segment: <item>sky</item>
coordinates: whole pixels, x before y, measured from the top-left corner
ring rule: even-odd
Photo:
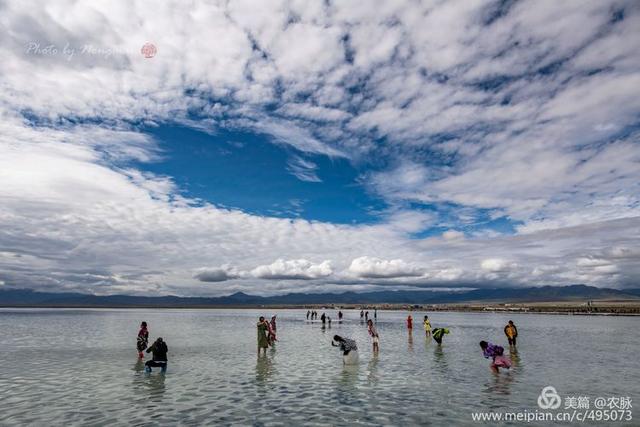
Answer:
[[[640,286],[640,4],[636,1],[591,0],[545,1],[278,1],[65,1],[43,2],[11,0],[0,5],[0,288],[109,294],[215,296],[241,291],[255,295],[407,289],[443,290],[470,288],[584,284],[622,289]]]

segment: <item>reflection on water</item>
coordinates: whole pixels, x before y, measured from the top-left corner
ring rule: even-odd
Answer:
[[[406,312],[378,311],[377,328],[384,340],[378,355],[374,355],[364,319],[359,320],[359,311],[344,310],[343,322],[333,324],[333,331],[323,333],[320,322],[305,322],[306,310],[30,310],[13,311],[0,309],[0,425],[275,425],[473,425],[469,413],[482,410],[507,411],[514,408],[537,409],[537,397],[544,386],[553,385],[562,393],[597,396],[640,396],[640,371],[636,368],[640,344],[637,339],[637,319],[629,318],[480,313],[428,313],[434,324],[445,324],[453,331],[439,347],[430,337],[407,334]],[[141,319],[149,323],[152,339],[161,335],[169,344],[170,368],[165,376],[156,368],[151,375],[144,374],[144,361],[137,358],[135,339]],[[509,318],[514,318],[520,334],[517,348],[510,348],[513,369],[493,374],[477,343],[486,339],[509,349],[502,329]],[[260,314],[268,318],[278,315],[278,343],[256,359],[255,323]],[[358,365],[343,365],[342,354],[330,344],[333,333],[356,340],[361,360]],[[540,349],[553,349],[553,355]],[[337,319],[337,312],[326,312]]]
[[[491,394],[508,395],[510,392],[510,386],[513,381],[515,377],[513,373],[506,369],[502,369],[498,372],[491,371],[492,375],[491,379],[487,381],[486,386],[486,392]]]
[[[137,373],[142,373],[144,370],[144,363],[143,359],[138,359],[134,365],[132,370]]]
[[[505,401],[508,401],[508,398],[511,393],[511,386],[515,378],[514,373],[503,370],[498,373],[491,371],[488,367],[488,371],[491,372],[491,377],[484,382],[484,395],[481,400],[482,406],[488,409],[497,410],[504,407]]]
[[[138,359],[133,368],[135,374],[133,377],[133,391],[139,396],[145,396],[153,400],[151,401],[160,399],[166,390],[165,383],[166,374],[161,372],[159,368],[155,369],[153,373],[148,373],[144,372],[144,360]]]
[[[343,365],[338,377],[336,390],[335,394],[338,402],[342,404],[350,404],[356,394],[357,390],[359,368],[359,364],[355,364],[351,365]]]
[[[378,364],[379,358],[378,354],[374,354],[371,359],[368,363],[366,374],[369,385],[377,383],[379,379],[378,374]]]
[[[511,345],[510,350],[510,356],[512,363],[512,370],[515,370],[520,369],[523,367],[521,358],[516,347]]]
[[[448,363],[448,359],[442,345],[435,345],[434,348],[434,361],[436,366],[441,370],[448,370],[449,366]]]
[[[256,376],[256,383],[261,386],[266,384],[275,371],[274,364],[274,360],[272,355],[262,355],[258,356],[255,369]]]

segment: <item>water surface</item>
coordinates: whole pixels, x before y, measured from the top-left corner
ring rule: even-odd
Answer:
[[[0,425],[137,425],[170,424],[197,425],[479,425],[471,420],[472,411],[535,411],[541,388],[552,384],[562,396],[628,396],[640,406],[638,319],[630,317],[596,317],[523,314],[461,313],[430,313],[433,327],[446,326],[451,330],[441,347],[425,337],[420,323],[424,313],[414,312],[414,329],[411,335],[405,325],[406,312],[379,311],[377,324],[381,340],[379,356],[373,356],[369,339],[356,311],[345,311],[345,322],[323,330],[319,323],[304,322],[306,310],[26,309],[0,309]],[[507,346],[502,330],[509,317],[516,322],[520,334],[514,370],[493,375],[477,344],[482,338]],[[167,374],[144,374],[136,355],[135,338],[141,320],[149,322],[151,339],[162,336],[169,345],[169,368]],[[263,357],[256,357],[256,317],[278,315],[278,344]],[[329,344],[334,333],[357,339],[360,350],[360,365],[343,368],[340,352]],[[333,319],[338,319],[334,310],[326,310]]]

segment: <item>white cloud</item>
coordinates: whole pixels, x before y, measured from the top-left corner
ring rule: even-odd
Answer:
[[[442,237],[446,240],[450,240],[450,241],[463,239],[464,237],[464,233],[456,230],[448,230],[442,233]]]
[[[288,160],[288,169],[291,174],[302,181],[311,182],[323,182],[318,176],[316,170],[317,166],[314,162],[305,159],[299,156],[294,156]]]
[[[306,280],[322,278],[331,275],[333,272],[331,261],[327,260],[317,264],[315,264],[305,259],[299,259],[289,260],[279,259],[268,265],[262,265],[255,268],[250,272],[255,278],[268,279],[291,280]]]
[[[511,270],[515,265],[506,260],[498,258],[492,258],[490,259],[486,259],[481,262],[481,268],[486,271],[492,273],[496,273],[507,272]]]
[[[422,270],[418,267],[399,259],[386,260],[367,256],[363,256],[353,260],[349,267],[349,272],[357,277],[366,278],[386,278],[415,277],[420,276],[424,274]]]

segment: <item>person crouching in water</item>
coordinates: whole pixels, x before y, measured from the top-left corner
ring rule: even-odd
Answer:
[[[451,333],[450,332],[448,328],[435,328],[432,333],[432,336],[435,341],[440,345],[442,344],[443,335]]]
[[[144,320],[141,324],[140,329],[137,336],[137,343],[138,357],[141,359],[145,357],[143,351],[148,347],[148,341],[149,333],[147,328],[147,324]]]
[[[370,318],[367,322],[369,335],[372,337],[373,347],[373,352],[376,353],[379,351],[379,336],[376,328],[373,322]]]
[[[511,363],[510,359],[504,356],[504,348],[500,346],[489,343],[485,341],[481,341],[479,344],[483,352],[484,357],[492,360],[490,367],[493,372],[499,372],[499,368],[502,367],[508,369],[511,367]]]
[[[146,351],[148,353],[152,352],[152,360],[145,363],[145,372],[150,373],[152,372],[152,367],[161,367],[161,372],[166,372],[168,360],[167,357],[168,347],[162,338],[158,338]]]
[[[509,320],[507,325],[505,326],[504,331],[505,335],[507,336],[508,340],[510,346],[516,346],[516,339],[518,335],[518,332],[516,327],[512,320]]]
[[[348,365],[357,364],[358,360],[358,355],[356,342],[354,340],[335,335],[331,344],[332,346],[337,347],[343,352],[343,364]]]

